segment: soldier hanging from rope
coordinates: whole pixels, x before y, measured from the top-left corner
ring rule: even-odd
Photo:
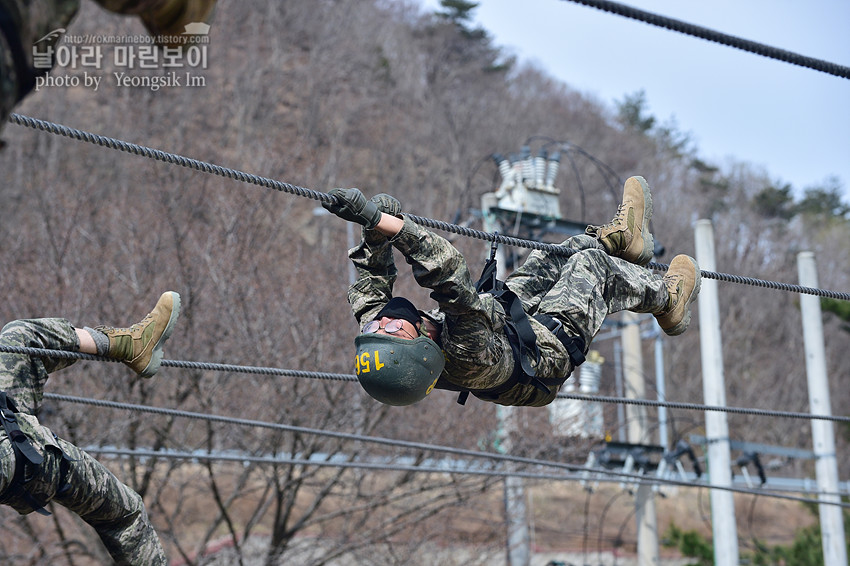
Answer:
[[[46,0],[35,2],[28,0],[0,0],[0,131],[5,124],[13,107],[34,89],[37,77],[51,70],[35,64],[33,52],[36,43],[48,42],[44,47],[54,48],[79,8],[80,0]],[[212,18],[216,0],[94,0],[111,12],[138,16],[156,43],[172,47],[177,45],[176,41],[184,33],[186,25],[193,23],[208,23]]]
[[[690,323],[690,305],[699,293],[701,275],[696,260],[686,255],[675,256],[663,278],[643,267],[652,259],[654,243],[649,227],[652,210],[650,189],[643,177],[631,177],[625,182],[622,203],[610,224],[588,227],[586,234],[569,238],[561,244],[574,252],[569,256],[534,250],[524,264],[502,282],[497,280],[491,262],[476,286],[463,257],[447,240],[419,226],[401,212],[400,202],[386,194],[367,200],[358,189],[332,189],[336,203],[322,205],[341,218],[364,225],[360,244],[348,252],[359,274],[347,293],[352,311],[362,330],[355,340],[356,356],[355,369],[363,389],[376,400],[392,405],[409,405],[422,399],[435,388],[459,391],[461,404],[470,395],[503,405],[542,406],[551,402],[575,367],[581,363],[607,315],[625,310],[653,314],[667,335],[684,333]],[[417,309],[409,300],[391,295],[397,275],[392,248],[399,250],[411,266],[417,283],[428,289],[439,307],[429,310]]]
[[[74,512],[95,529],[116,564],[140,566],[164,566],[168,564],[163,547],[149,519],[140,496],[84,451],[57,436],[39,422],[35,415],[43,398],[43,390],[49,374],[72,365],[76,360],[0,352],[0,471],[0,503],[9,505],[21,514],[36,512],[49,515],[45,508],[52,500]],[[171,334],[179,314],[180,296],[170,291],[162,294],[154,309],[138,323],[126,328],[77,328],[61,317],[11,321],[0,332],[0,346],[76,351],[120,360],[142,377],[150,378],[158,371],[163,353],[162,346]]]

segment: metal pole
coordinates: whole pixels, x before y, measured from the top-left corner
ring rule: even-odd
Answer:
[[[842,510],[839,506],[827,504],[839,502],[838,489],[838,474],[834,436],[834,426],[832,422],[821,420],[812,420],[813,451],[815,455],[816,475],[820,503],[819,511],[824,561],[824,566],[847,566],[847,555]],[[812,414],[831,415],[831,410],[820,299],[814,295],[801,294],[800,298],[810,409]],[[818,280],[814,253],[802,252],[797,255],[800,286],[818,288]]]
[[[504,502],[507,531],[506,549],[508,566],[529,566],[531,554],[530,547],[530,530],[528,524],[523,477],[506,476],[504,487]],[[509,453],[511,447],[510,434],[516,427],[516,407],[497,406],[499,451],[503,453]],[[493,232],[500,229],[499,224],[489,212],[497,203],[494,193],[485,193],[481,198],[484,231]],[[497,276],[503,280],[505,276],[504,270],[505,262],[504,247],[500,247],[496,250]]]
[[[635,496],[637,535],[638,566],[657,566],[659,562],[659,551],[657,521],[654,493],[650,485],[641,482]],[[627,398],[644,399],[646,394],[639,322],[639,315],[625,310],[622,315],[624,325],[622,333],[623,355],[623,365]],[[648,419],[645,406],[628,405],[625,410],[628,417],[628,441],[633,444],[646,444]]]
[[[656,381],[657,399],[661,402],[666,402],[666,390],[663,351],[663,341],[661,332],[659,327],[655,337],[654,344],[655,363],[656,373]],[[665,451],[669,448],[667,411],[666,407],[658,407],[659,431],[659,444],[663,447]]]
[[[706,405],[726,406],[717,281],[703,279],[699,298],[699,324],[702,361],[704,400]],[[738,566],[739,558],[737,532],[733,493],[721,490],[710,490],[715,566]],[[705,412],[709,479],[712,486],[728,487],[732,485],[728,425],[726,413],[714,411]],[[697,260],[701,269],[712,271],[716,269],[713,228],[710,220],[697,220],[695,232]]]
[[[615,381],[616,393],[618,397],[624,397],[624,393],[622,371],[622,347],[620,342],[614,342],[615,371]],[[622,442],[626,442],[625,431],[625,409],[623,404],[617,403],[617,409],[618,425],[617,430],[618,441]]]

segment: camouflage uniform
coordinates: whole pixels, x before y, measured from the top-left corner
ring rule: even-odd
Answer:
[[[43,389],[50,373],[72,365],[75,360],[42,358],[19,354],[0,352],[0,386],[15,402],[19,411],[16,415],[20,428],[31,440],[37,452],[44,457],[43,463],[37,467],[27,462],[24,468],[24,479],[27,491],[42,505],[53,500],[77,514],[95,529],[116,563],[124,565],[167,565],[167,560],[162,545],[149,520],[140,496],[121,482],[99,462],[75,446],[61,439],[41,424],[35,416],[43,397]],[[0,333],[0,345],[78,351],[79,343],[75,330],[67,320],[55,318],[14,321],[6,325]],[[16,458],[5,430],[0,427],[0,503],[7,504],[23,515],[34,510],[16,490],[10,488],[16,468]]]
[[[348,253],[357,269],[359,279],[349,288],[349,301],[360,326],[373,319],[390,298],[397,273],[392,254],[393,246],[401,252],[412,267],[414,277],[421,286],[432,289],[431,296],[440,307],[428,315],[443,321],[440,341],[447,361],[440,382],[475,390],[490,389],[506,382],[514,371],[514,361],[511,348],[504,330],[505,313],[501,304],[488,293],[477,293],[465,259],[447,240],[417,225],[405,216],[403,229],[392,239],[368,237]],[[546,327],[531,317],[536,314],[546,314],[560,321],[569,335],[583,338],[587,349],[608,314],[624,310],[658,313],[667,304],[668,294],[663,279],[644,268],[608,255],[596,238],[580,235],[567,240],[562,244],[578,252],[568,257],[538,250],[531,253],[524,264],[506,279],[506,285],[521,299],[536,337],[541,359],[534,366],[538,377],[564,382],[574,369],[565,347]],[[478,396],[503,405],[543,406],[551,402],[557,394],[557,387],[547,394],[531,385],[519,384],[495,397]]]

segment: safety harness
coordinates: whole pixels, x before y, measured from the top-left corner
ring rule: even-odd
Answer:
[[[4,391],[0,391],[0,420],[12,446],[16,462],[14,475],[6,491],[3,495],[3,499],[14,496],[18,496],[37,513],[48,516],[52,514],[44,508],[45,503],[40,502],[30,494],[26,487],[26,482],[33,478],[38,469],[44,461],[44,457],[35,449],[30,438],[20,429],[15,413],[19,412],[14,402]],[[62,450],[62,459],[60,463],[59,494],[71,488],[65,481],[69,466],[69,458]]]
[[[538,377],[531,361],[539,362],[540,354],[536,341],[536,337],[520,300],[497,276],[497,267],[496,254],[498,243],[494,238],[490,253],[475,288],[478,293],[489,293],[502,305],[506,315],[505,332],[511,347],[514,360],[514,371],[506,382],[493,388],[473,390],[450,384],[441,379],[437,387],[460,391],[457,403],[464,405],[471,392],[483,400],[495,400],[502,394],[518,384],[531,385],[547,394],[551,393],[550,387],[557,387],[563,384],[567,376],[560,378],[546,378]],[[540,312],[533,317],[551,331],[565,347],[574,367],[581,365],[585,361],[584,350],[585,344],[581,337],[569,336],[563,328],[561,321]]]

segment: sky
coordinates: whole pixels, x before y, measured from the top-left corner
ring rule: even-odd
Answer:
[[[675,120],[678,130],[689,133],[702,160],[722,167],[732,161],[743,161],[764,169],[775,183],[790,183],[799,197],[806,187],[821,186],[832,176],[840,178],[845,202],[850,203],[850,80],[765,57],[564,0],[479,0],[474,25],[487,29],[496,45],[541,69],[574,89],[594,97],[614,110],[616,101],[642,90],[645,94],[648,110],[661,124]],[[850,0],[622,0],[624,5],[850,68]],[[425,10],[438,10],[440,0],[420,0]]]

